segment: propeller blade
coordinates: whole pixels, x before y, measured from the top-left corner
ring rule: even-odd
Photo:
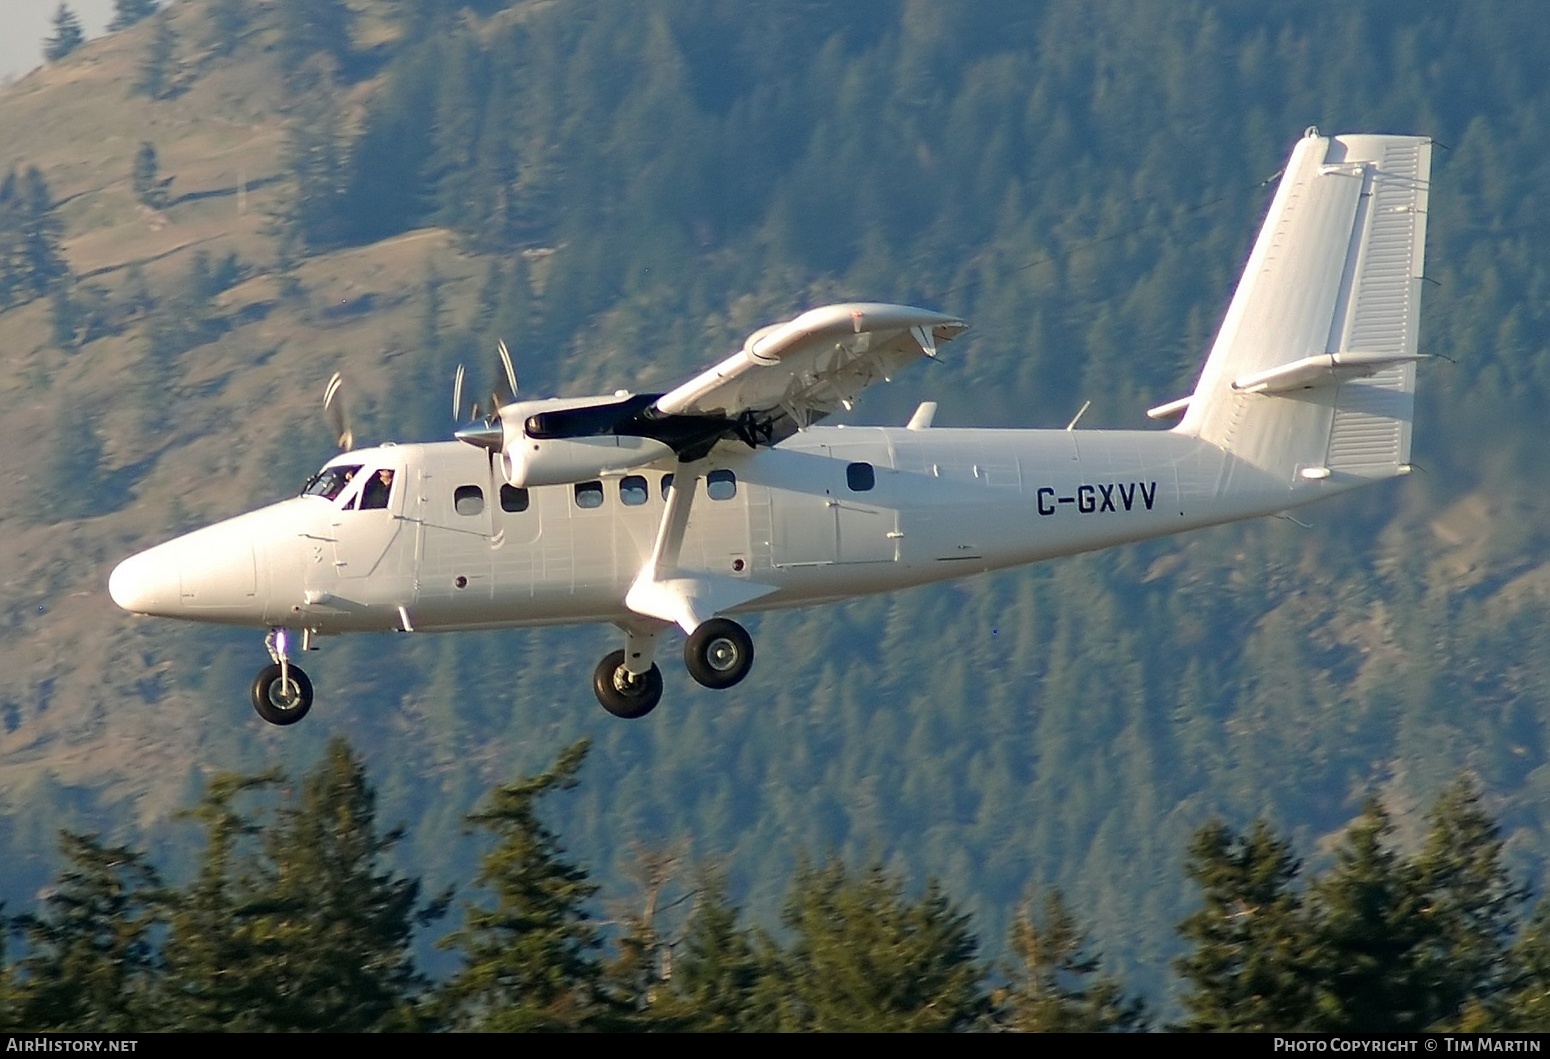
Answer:
[[[353,432],[345,400],[342,374],[336,371],[331,377],[326,387],[323,404],[328,423],[336,438],[341,451],[347,451],[353,447]]]
[[[511,398],[515,399],[519,392],[518,380],[514,367],[513,360],[506,344],[503,339],[498,341],[497,348],[510,390]],[[496,406],[498,409],[500,401],[496,401]]]
[[[464,365],[460,363],[457,367],[454,380],[453,403],[454,423],[462,418],[461,398],[465,374]]]

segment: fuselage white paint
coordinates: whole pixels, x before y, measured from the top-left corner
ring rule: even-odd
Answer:
[[[395,470],[395,485],[386,510],[344,510],[349,494],[296,497],[188,534],[129,559],[115,572],[111,592],[121,604],[142,614],[328,633],[404,628],[425,631],[589,622],[640,622],[623,600],[650,553],[663,514],[663,475],[730,470],[737,484],[732,498],[715,499],[699,486],[677,568],[747,580],[770,591],[731,613],[806,604],[946,580],[1285,509],[1362,483],[1362,479],[1275,477],[1197,438],[1168,431],[925,429],[814,427],[773,448],[757,450],[726,442],[698,464],[637,470],[650,486],[646,503],[625,505],[618,475],[602,478],[603,504],[579,507],[574,485],[534,487],[526,511],[502,511],[499,475],[483,451],[457,442],[384,446],[342,455],[330,463],[362,466],[361,479],[380,467]],[[459,486],[479,486],[483,502],[478,514],[458,514],[453,495]],[[846,476],[853,462],[872,466],[874,487],[856,492]]]

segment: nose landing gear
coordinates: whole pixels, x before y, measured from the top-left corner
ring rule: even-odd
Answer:
[[[274,663],[259,671],[253,683],[251,691],[254,710],[268,723],[283,726],[294,724],[306,716],[313,704],[313,687],[306,673],[300,667],[289,662],[287,651],[287,630],[278,627],[271,630],[264,643]],[[304,648],[309,637],[304,632]]]

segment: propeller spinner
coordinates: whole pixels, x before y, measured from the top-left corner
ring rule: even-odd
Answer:
[[[520,391],[512,357],[504,339],[497,343],[497,351],[508,391],[503,396],[499,386],[491,393],[491,413],[481,418],[479,402],[475,402],[470,410],[470,425],[456,431],[454,436],[459,440],[485,448],[493,453],[501,449],[504,442],[504,431],[499,413],[500,406],[512,402]],[[454,420],[463,418],[462,392],[466,374],[464,366],[459,363],[454,380]]]

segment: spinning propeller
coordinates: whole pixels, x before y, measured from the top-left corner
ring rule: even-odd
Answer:
[[[468,416],[470,425],[456,431],[455,435],[459,440],[482,446],[493,453],[501,448],[504,440],[504,431],[500,417],[499,408],[515,400],[519,391],[519,384],[510,352],[503,339],[497,343],[497,351],[503,375],[492,389],[489,413],[481,417],[481,408],[477,399],[471,406]],[[462,392],[466,374],[464,365],[458,364],[454,380],[453,408],[455,421],[463,419]]]
[[[353,429],[345,398],[342,374],[336,371],[331,377],[326,387],[323,402],[324,410],[330,429],[335,436],[340,451],[348,451],[353,448],[354,440]]]

